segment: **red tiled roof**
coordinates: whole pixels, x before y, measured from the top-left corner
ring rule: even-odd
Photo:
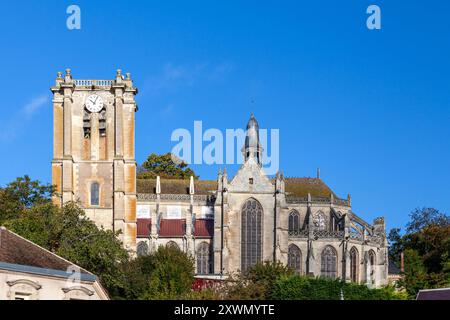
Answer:
[[[160,228],[159,237],[182,237],[185,235],[186,221],[185,219],[162,219],[160,223]],[[199,219],[195,221],[195,229],[194,236],[201,238],[212,238],[214,231],[214,220],[210,219]],[[137,219],[137,237],[147,237],[150,235],[151,219]]]
[[[72,263],[20,236],[10,231],[3,227],[0,227],[0,262],[40,268],[58,270],[63,271],[67,271],[68,267],[72,265]],[[87,270],[81,269],[82,272],[90,274]]]
[[[183,237],[185,234],[186,219],[162,219],[160,222],[160,227],[159,236],[162,237]]]
[[[151,219],[137,219],[137,236],[140,237],[148,237],[150,234],[151,223]]]
[[[194,236],[197,237],[206,237],[211,238],[213,237],[214,229],[214,220],[210,219],[199,219],[195,221],[195,229]]]

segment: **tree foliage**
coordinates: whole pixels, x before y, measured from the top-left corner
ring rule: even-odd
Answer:
[[[51,185],[43,185],[38,181],[34,181],[26,176],[17,179],[0,190],[0,222],[9,229],[25,238],[99,276],[102,283],[108,288],[116,286],[120,264],[128,260],[128,252],[124,249],[116,234],[108,230],[100,229],[90,220],[86,216],[83,210],[75,203],[68,203],[62,209],[56,206],[51,202],[52,189]]]
[[[246,277],[249,281],[253,283],[257,283],[263,286],[264,294],[262,299],[269,298],[272,294],[275,284],[281,278],[290,276],[294,274],[294,270],[284,265],[280,261],[274,262],[265,261],[267,262],[257,264],[251,268],[250,268]]]
[[[84,211],[75,202],[67,203],[61,209],[51,202],[52,189],[50,185],[43,185],[38,181],[32,181],[28,176],[17,179],[0,190],[0,205],[1,221],[8,229],[97,275],[112,297],[116,299],[170,299],[189,294],[193,282],[194,270],[193,258],[173,247],[161,247],[154,253],[148,256],[132,259],[119,240],[119,233],[115,233],[109,230],[100,229],[86,216]]]
[[[63,208],[59,208],[50,203],[37,205],[22,213],[18,218],[6,221],[5,226],[12,231],[68,260],[97,275],[106,288],[114,287],[119,271],[119,265],[128,259],[128,252],[122,248],[122,244],[118,239],[118,234],[108,230],[100,229],[90,220],[85,216],[84,211],[74,203],[68,203]]]
[[[405,288],[410,298],[415,298],[420,289],[428,289],[444,287],[450,285],[450,217],[444,213],[440,212],[433,208],[423,208],[421,209],[415,209],[410,215],[410,222],[407,224],[406,233],[402,235],[401,230],[397,228],[391,230],[389,236],[390,246],[389,253],[391,261],[400,266],[400,255],[403,251],[405,271],[403,280],[398,284]]]
[[[0,225],[5,221],[11,219],[18,218],[21,212],[31,208],[36,205],[40,205],[49,203],[53,192],[53,189],[51,185],[42,185],[38,180],[31,180],[29,176],[25,175],[24,177],[19,177],[14,181],[8,184],[4,188],[0,188]]]
[[[353,283],[347,283],[338,279],[322,278],[315,278],[295,275],[295,276],[281,278],[275,284],[271,299],[280,300],[338,300],[342,299],[347,300],[385,300],[404,299],[403,295],[396,292],[393,287],[387,287],[379,289],[370,289],[366,286]]]
[[[199,178],[192,169],[188,168],[188,164],[182,160],[178,159],[170,153],[159,155],[152,153],[142,165],[139,169],[138,175],[138,179],[155,179],[158,175],[162,178],[183,179],[189,179],[192,175],[195,180]]]
[[[410,213],[410,221],[406,227],[406,233],[411,234],[416,233],[421,231],[428,227],[432,226],[439,227],[446,227],[450,226],[450,216],[447,215],[434,208],[427,208],[417,208]]]

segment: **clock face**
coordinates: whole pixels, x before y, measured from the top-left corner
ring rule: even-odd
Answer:
[[[91,95],[87,98],[86,103],[86,108],[91,112],[96,113],[101,111],[102,110],[104,105],[101,97],[97,95]]]

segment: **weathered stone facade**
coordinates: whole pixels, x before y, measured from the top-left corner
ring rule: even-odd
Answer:
[[[253,114],[247,126],[247,135],[243,149],[244,163],[232,179],[228,178],[227,172],[219,173],[216,181],[191,181],[163,179],[136,180],[136,166],[134,158],[134,114],[136,107],[134,96],[137,92],[128,76],[125,80],[119,71],[115,81],[73,80],[68,70],[64,79],[59,75],[54,88],[54,141],[53,182],[58,187],[59,196],[54,200],[60,203],[73,200],[79,200],[89,216],[99,225],[124,230],[124,244],[143,255],[162,245],[175,245],[196,258],[197,274],[223,276],[238,271],[244,271],[257,262],[278,260],[293,267],[300,274],[322,275],[377,286],[387,284],[388,260],[384,219],[379,217],[370,225],[352,211],[350,196],[342,200],[319,178],[286,178],[280,173],[274,179],[267,177],[262,168],[262,149],[259,138],[259,126]],[[103,115],[106,119],[106,132],[98,133],[101,127],[98,120],[99,113],[88,113],[91,122],[89,139],[85,137],[86,101],[93,93],[100,96],[106,101]],[[91,206],[92,183],[99,184],[98,205]]]
[[[77,201],[85,210],[87,215],[100,226],[117,231],[122,230],[122,240],[126,248],[136,250],[136,172],[134,127],[137,108],[134,98],[137,92],[128,73],[125,78],[118,69],[115,80],[74,80],[68,68],[64,77],[59,72],[55,86],[51,88],[54,95],[53,101],[54,117],[54,153],[52,165],[52,177],[57,193],[53,201],[61,205],[69,201]],[[86,100],[91,97],[104,101],[98,111],[89,111]],[[93,186],[97,189],[95,199],[91,198]]]
[[[275,179],[268,179],[261,166],[261,148],[257,134],[258,125],[253,115],[248,125],[246,144],[243,149],[245,162],[231,181],[226,172],[219,172],[217,181],[212,181],[146,180],[138,180],[138,254],[144,254],[160,245],[174,244],[195,257],[198,274],[225,275],[244,270],[256,262],[277,260],[294,268],[298,273],[334,277],[378,287],[387,284],[388,268],[387,243],[383,218],[377,218],[371,226],[352,211],[350,195],[345,199],[340,199],[318,178],[286,178],[278,173]],[[169,231],[163,226],[169,222],[179,227]],[[171,215],[172,207],[178,208],[178,216]],[[210,250],[205,255],[205,246]],[[196,228],[202,228],[203,232],[199,232]]]

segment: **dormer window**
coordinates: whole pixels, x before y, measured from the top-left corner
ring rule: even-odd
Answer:
[[[91,185],[90,200],[90,205],[93,206],[99,206],[99,183],[95,182],[94,181]]]

